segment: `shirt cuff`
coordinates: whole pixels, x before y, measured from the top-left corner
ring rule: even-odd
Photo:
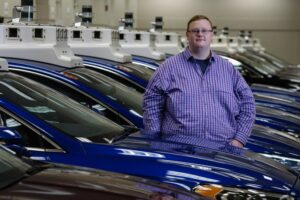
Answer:
[[[242,143],[244,147],[246,145],[248,138],[248,136],[243,134],[237,134],[235,138],[234,139]]]

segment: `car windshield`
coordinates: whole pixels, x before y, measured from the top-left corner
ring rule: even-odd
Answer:
[[[144,66],[149,67],[152,69],[153,69],[153,67],[155,68],[160,67],[158,66],[164,62],[164,60],[156,60],[151,58],[145,57],[134,55],[133,56],[133,63],[137,63]]]
[[[142,115],[142,105],[141,107],[143,97],[141,93],[132,88],[125,85],[109,77],[99,73],[95,73],[95,71],[84,68],[73,68],[63,72],[66,76],[70,77],[96,90],[130,110],[137,114]]]
[[[274,72],[272,73],[276,73],[281,70],[281,68],[275,65],[267,59],[266,59],[262,56],[256,54],[248,51],[244,52],[243,55],[244,55],[250,59],[251,59],[267,67],[271,70]]]
[[[22,161],[10,153],[5,150],[4,150],[1,145],[0,150],[0,189],[1,189],[21,179],[26,172],[27,171],[31,169],[32,167],[26,163]]]
[[[94,112],[82,105],[59,93],[47,87],[23,77],[10,73],[0,73],[0,97],[5,99],[12,103],[25,109],[35,116],[41,119],[50,125],[58,129],[62,132],[70,136],[78,138],[86,138],[92,141],[106,140],[106,138],[112,138],[119,134],[123,131],[123,128],[110,120]]]
[[[273,75],[275,74],[275,70],[271,67],[267,65],[263,62],[254,58],[248,57],[246,55],[240,54],[235,54],[236,58],[239,59],[244,62],[253,67],[258,71],[266,75]]]
[[[281,58],[277,57],[274,55],[270,54],[270,53],[265,51],[261,52],[256,52],[252,51],[253,53],[257,53],[255,54],[264,58],[273,64],[282,69],[291,65],[290,63],[285,60],[284,60]]]
[[[258,72],[250,68],[246,65],[237,60],[237,59],[229,57],[225,55],[221,55],[224,59],[228,60],[244,77],[247,76],[251,76],[253,78],[262,78],[261,74]]]

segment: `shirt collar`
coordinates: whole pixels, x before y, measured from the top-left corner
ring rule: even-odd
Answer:
[[[191,61],[190,60],[194,59],[192,55],[191,54],[191,53],[188,48],[187,46],[186,49],[183,51],[183,55],[187,61]],[[215,59],[216,54],[212,51],[211,52],[210,62],[214,61],[216,58]]]

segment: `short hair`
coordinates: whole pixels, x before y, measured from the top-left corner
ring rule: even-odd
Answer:
[[[201,15],[196,15],[194,16],[188,21],[187,26],[187,32],[189,29],[189,25],[193,22],[199,20],[207,20],[210,24],[212,28],[213,26],[211,21],[207,16]]]

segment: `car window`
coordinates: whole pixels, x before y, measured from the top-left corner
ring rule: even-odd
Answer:
[[[36,82],[20,76],[14,75],[11,73],[7,73],[3,74],[0,74],[0,97],[4,98],[10,102],[26,110],[36,117],[40,119],[64,133],[70,136],[78,138],[85,138],[92,141],[99,142],[107,142],[107,138],[115,137],[115,135],[119,135],[123,130],[123,128],[110,120],[100,115],[81,105],[68,97],[57,92]]]
[[[243,55],[248,58],[260,64],[261,65],[265,66],[264,67],[269,69],[270,71],[271,72],[275,74],[276,73],[281,70],[278,66],[274,65],[273,63],[261,56],[257,55],[254,54],[246,51],[241,55]]]
[[[233,58],[228,57],[226,56],[222,56],[222,57],[230,62],[242,75],[242,76],[246,77],[257,78],[262,78],[259,73],[255,72],[255,71],[250,69],[250,68],[239,61]]]
[[[133,81],[116,72],[113,72],[109,70],[97,68],[98,69],[92,68],[90,68],[113,79],[129,87],[134,88],[137,92],[142,93],[146,92],[145,91],[145,88],[141,86]]]
[[[262,62],[250,58],[245,56],[246,55],[239,54],[235,54],[235,57],[239,60],[241,60],[254,68],[261,73],[265,75],[270,75],[274,74],[274,70],[268,66],[266,65]]]
[[[19,120],[14,117],[13,116],[3,112],[4,111],[0,111],[0,115],[1,119],[3,122],[3,127],[12,128],[18,132],[22,137],[22,142],[24,146],[30,149],[31,148],[43,150],[47,149],[48,151],[60,149],[57,145],[53,145],[54,143],[51,144],[49,138],[48,141],[35,131],[27,126]]]
[[[134,75],[145,81],[148,81],[151,77],[153,75],[154,71],[150,69],[140,65],[132,63],[124,63],[126,64],[121,64],[116,67],[121,70]]]

